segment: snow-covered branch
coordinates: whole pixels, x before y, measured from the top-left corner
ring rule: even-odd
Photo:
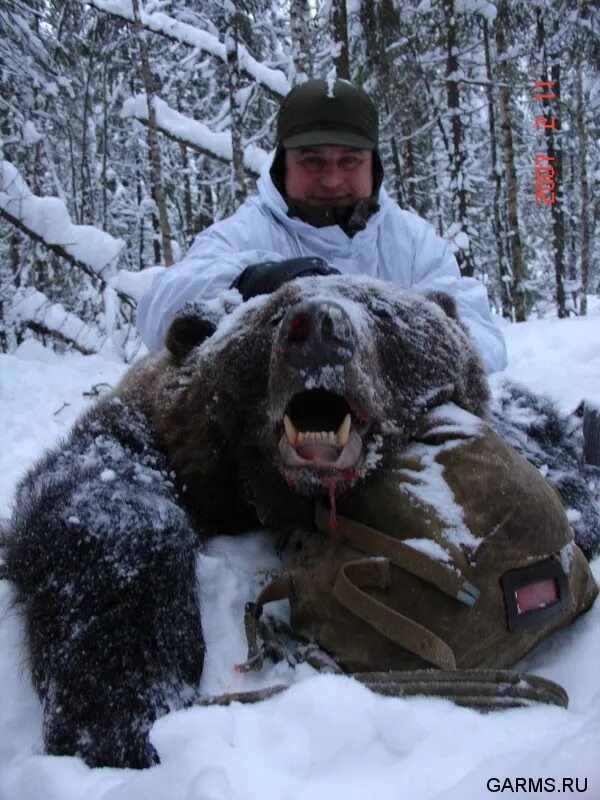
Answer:
[[[57,197],[40,197],[33,195],[29,187],[14,165],[6,161],[0,161],[0,215],[36,241],[40,242],[73,265],[79,268],[91,277],[99,280],[103,289],[107,286],[111,277],[115,276],[118,257],[125,244],[123,240],[115,238],[94,226],[73,224],[64,202]],[[120,293],[120,299],[129,305],[133,305],[132,298]]]
[[[219,38],[208,32],[177,20],[161,12],[145,13],[140,14],[142,27],[177,42],[199,49],[226,63],[226,48]],[[244,45],[239,45],[238,56],[241,70],[250,78],[258,83],[273,96],[278,99],[286,95],[292,87],[283,71],[268,67],[256,60],[248,51]],[[120,18],[133,24],[134,19],[131,0],[80,0],[85,4]]]
[[[186,145],[203,154],[229,164],[232,160],[232,145],[230,131],[218,132],[212,131],[203,123],[192,119],[170,107],[165,101],[155,97],[154,102],[157,129],[168,138]],[[146,125],[149,119],[147,100],[143,93],[125,100],[121,116],[134,118]],[[244,149],[244,167],[248,173],[258,176],[262,165],[268,154],[265,150],[254,145],[247,145]]]
[[[17,321],[24,324],[36,333],[70,345],[83,354],[88,355],[99,351],[102,343],[98,329],[87,324],[75,315],[69,312],[60,303],[51,303],[44,294],[32,288],[18,290],[13,298],[9,314]]]

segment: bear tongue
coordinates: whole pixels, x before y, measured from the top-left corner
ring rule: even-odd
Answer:
[[[295,448],[299,456],[305,460],[317,462],[323,464],[332,463],[336,461],[340,454],[340,447],[327,442],[310,441]]]
[[[280,439],[279,448],[283,463],[286,468],[305,468],[317,471],[326,470],[333,470],[337,473],[355,468],[360,459],[362,451],[362,440],[356,431],[352,431],[347,444],[342,448],[335,444],[326,440],[311,440],[303,442],[295,448],[291,446],[285,433]]]

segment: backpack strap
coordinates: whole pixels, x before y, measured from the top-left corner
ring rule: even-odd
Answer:
[[[369,558],[346,563],[340,568],[333,591],[335,597],[346,609],[378,631],[385,637],[420,657],[431,664],[441,669],[452,670],[456,669],[455,656],[450,646],[430,630],[380,602],[362,590],[362,586],[374,586],[383,589],[390,585],[389,562],[386,558]]]
[[[538,702],[564,708],[568,708],[568,695],[561,686],[549,680],[532,674],[490,669],[459,669],[451,671],[428,670],[394,671],[379,673],[358,673],[346,676],[360,682],[374,693],[388,697],[404,698],[418,696],[434,696],[451,700],[457,705],[484,712],[514,708],[528,708]],[[228,705],[233,702],[254,703],[284,692],[290,686],[279,684],[261,689],[195,698],[191,704],[203,706]]]
[[[244,617],[244,624],[247,646],[247,660],[241,664],[236,665],[235,670],[239,672],[257,671],[262,668],[263,660],[263,653],[258,644],[259,634],[265,643],[268,638],[273,646],[277,647],[277,642],[273,640],[273,633],[265,626],[261,622],[264,604],[275,601],[290,598],[292,589],[291,576],[286,572],[281,572],[271,581],[265,585],[254,602],[250,601],[245,604]]]
[[[390,581],[389,560],[384,557],[374,557],[349,562],[340,568],[333,590],[334,596],[343,607],[377,630],[384,636],[440,669],[451,670],[456,669],[455,657],[449,645],[428,629],[389,607],[362,591],[362,587],[388,588]],[[262,652],[258,644],[259,635],[266,644],[276,645],[272,633],[261,622],[263,606],[272,601],[290,598],[293,588],[291,574],[282,572],[262,589],[255,602],[248,602],[245,607],[244,624],[248,649],[246,662],[236,666],[236,671],[243,672],[261,669],[263,661]]]
[[[458,568],[435,559],[403,542],[366,525],[337,514],[338,526],[333,532],[329,525],[329,511],[321,504],[317,502],[315,510],[315,523],[319,531],[347,541],[357,549],[363,552],[385,557],[396,566],[435,586],[446,595],[468,606],[473,606],[479,595],[479,590],[465,578]]]
[[[440,669],[456,670],[455,656],[450,646],[432,631],[386,605],[363,591],[363,587],[387,588],[390,583],[389,562],[435,586],[446,595],[468,606],[473,606],[480,592],[456,567],[437,560],[403,542],[359,522],[337,515],[338,525],[334,533],[329,525],[329,511],[319,502],[315,507],[315,524],[320,532],[343,539],[362,552],[375,554],[370,558],[360,559],[344,564],[340,569],[332,592],[341,605],[392,641]],[[241,671],[261,668],[262,658],[257,636],[262,633],[261,618],[264,604],[289,597],[292,590],[291,576],[283,571],[274,581],[265,586],[254,603],[247,603],[244,620],[248,649],[247,662],[237,667]]]

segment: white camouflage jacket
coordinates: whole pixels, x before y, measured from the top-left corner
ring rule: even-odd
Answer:
[[[369,218],[365,229],[350,238],[338,225],[316,228],[296,218],[288,218],[286,203],[272,182],[267,161],[258,182],[258,194],[247,199],[232,216],[216,223],[200,233],[184,259],[159,274],[151,288],[140,300],[138,311],[138,328],[146,345],[152,350],[161,348],[167,327],[177,311],[188,301],[213,298],[226,288],[247,265],[269,260],[280,260],[300,256],[318,256],[345,274],[366,275],[410,287],[420,293],[435,290],[445,291],[455,298],[462,321],[467,325],[488,372],[503,370],[506,365],[506,351],[503,335],[493,322],[485,287],[477,279],[461,277],[457,263],[447,243],[437,235],[433,227],[418,215],[401,209],[387,194],[383,186],[378,193],[379,210]]]

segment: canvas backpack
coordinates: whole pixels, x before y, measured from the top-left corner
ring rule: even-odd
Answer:
[[[537,644],[590,607],[599,591],[585,558],[577,545],[558,494],[542,475],[481,420],[448,403],[425,416],[415,439],[398,453],[392,466],[375,472],[351,492],[339,498],[335,517],[319,502],[316,507],[314,527],[295,530],[286,548],[281,573],[247,606],[247,618],[258,619],[266,602],[288,597],[292,631],[326,651],[345,672],[358,673],[436,668],[443,670],[511,667]]]

